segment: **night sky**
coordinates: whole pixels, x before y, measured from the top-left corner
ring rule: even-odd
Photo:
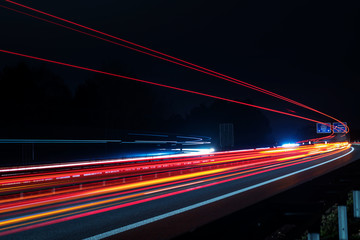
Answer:
[[[55,0],[51,1],[39,0],[27,1],[17,0],[30,6],[174,56],[228,75],[258,86],[303,103],[348,123],[351,131],[360,129],[359,93],[360,13],[360,1],[247,1],[229,0],[221,1],[189,0],[173,1],[157,0],[147,1],[143,0],[61,1]],[[101,69],[112,64],[124,66],[129,76],[235,99],[250,99],[254,104],[290,112],[323,121],[333,121],[322,116],[240,86],[190,70],[87,36],[4,9],[0,7],[1,49],[8,50],[97,69]],[[185,113],[194,106],[212,101],[206,98],[159,88],[157,93],[172,103],[168,113]],[[301,120],[266,112],[274,132],[286,139],[303,124],[309,124]],[[54,73],[62,78],[73,91],[80,84],[94,74],[88,72],[45,63]],[[20,60],[32,66],[40,66],[44,63],[6,54],[0,53],[0,68],[16,65]],[[2,5],[22,10],[9,3],[1,2]]]

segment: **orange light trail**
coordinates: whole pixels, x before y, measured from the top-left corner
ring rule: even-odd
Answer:
[[[292,156],[294,151],[298,153],[308,154],[312,147],[304,146],[300,149],[294,149],[282,148],[274,150],[259,150],[248,152],[240,152],[240,155],[235,156],[236,153],[222,153],[212,154],[213,156],[205,158],[203,157],[189,157],[185,159],[181,157],[173,157],[169,160],[164,159],[160,162],[146,162],[131,164],[130,163],[118,166],[101,166],[90,169],[68,170],[62,170],[32,174],[22,174],[13,179],[13,176],[3,177],[0,180],[0,186],[2,186],[0,193],[10,192],[24,190],[32,188],[48,187],[57,186],[63,184],[73,184],[80,183],[84,181],[97,181],[111,178],[127,177],[135,175],[155,173],[159,171],[168,170],[179,168],[190,168],[206,165],[222,164],[232,162],[248,161],[254,159],[258,160],[250,162],[253,164],[263,160],[269,162],[274,158],[284,157],[284,158]],[[327,147],[329,150],[332,145],[328,145]],[[319,144],[318,146],[323,146]]]
[[[304,146],[287,149],[283,148],[262,150],[238,151],[232,154],[234,161],[229,161],[229,152],[220,152],[217,159],[213,165],[207,165],[200,169],[188,169],[173,176],[164,176],[152,179],[138,181],[130,183],[118,183],[112,186],[100,186],[79,191],[76,187],[70,188],[57,194],[39,195],[35,194],[29,198],[15,199],[11,202],[6,199],[0,200],[1,207],[0,212],[3,217],[0,218],[0,236],[22,231],[33,228],[77,218],[134,205],[184,193],[247,177],[313,161],[342,152],[351,146],[347,143],[329,143]],[[203,158],[212,158],[215,156],[203,156]],[[224,161],[221,165],[222,155],[224,155]],[[247,157],[249,161],[237,161],[242,160]]]

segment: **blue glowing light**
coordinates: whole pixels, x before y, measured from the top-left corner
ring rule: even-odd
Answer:
[[[285,143],[287,144],[284,144],[281,146],[287,148],[292,147],[297,147],[300,145],[296,143]]]

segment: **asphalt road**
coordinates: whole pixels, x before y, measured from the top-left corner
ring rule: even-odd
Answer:
[[[176,170],[148,174],[124,183],[124,178],[114,179],[81,185],[70,185],[50,193],[51,189],[38,190],[33,196],[21,196],[17,199],[6,200],[6,195],[3,195],[0,212],[0,238],[5,239],[101,239],[105,238],[124,239],[167,239],[178,235],[257,202],[345,165],[360,158],[360,147],[356,146],[329,149],[325,146],[310,146],[300,150],[276,149],[258,150],[254,152],[242,153],[210,162],[202,162],[200,166],[188,168],[181,167]],[[245,154],[248,161],[242,161]],[[264,158],[264,153],[269,156]]]

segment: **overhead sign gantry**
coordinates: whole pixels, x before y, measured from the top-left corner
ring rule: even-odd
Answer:
[[[347,131],[347,123],[345,122],[334,122],[333,125],[333,132],[336,133],[346,133]]]
[[[317,131],[317,133],[322,133],[326,134],[327,133],[331,133],[331,123],[317,123],[316,125]]]

